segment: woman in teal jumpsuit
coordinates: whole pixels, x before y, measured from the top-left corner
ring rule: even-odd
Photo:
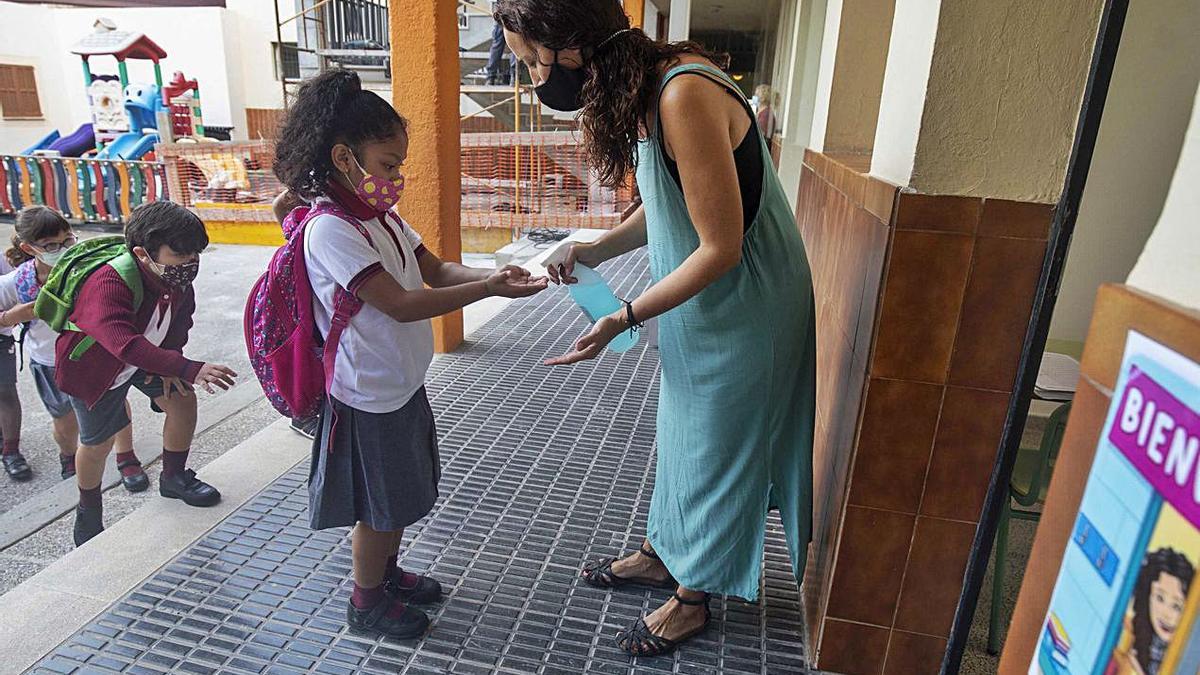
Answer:
[[[811,275],[798,227],[747,101],[733,81],[717,68],[697,44],[657,44],[630,26],[618,0],[497,0],[496,15],[515,54],[526,64],[543,104],[559,110],[578,110],[585,151],[604,183],[615,187],[634,169],[644,206],[595,244],[574,246],[550,274],[557,282],[572,283],[575,262],[591,266],[648,245],[653,285],[623,310],[600,320],[570,353],[547,362],[559,366],[596,357],[615,336],[651,318],[658,318],[662,375],[657,428],[657,472],[645,543],[628,557],[588,563],[582,575],[592,585],[611,587],[629,583],[669,584],[677,589],[671,600],[618,636],[619,646],[637,656],[664,653],[705,629],[709,594],[726,594],[754,600],[759,593],[767,511],[780,510],[796,579],[802,579],[811,529],[815,364],[815,327]]]

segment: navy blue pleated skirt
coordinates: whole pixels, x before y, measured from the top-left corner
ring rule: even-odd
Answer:
[[[375,414],[355,409],[331,398],[325,403],[320,432],[313,446],[310,474],[310,523],[313,530],[352,526],[361,521],[376,531],[396,531],[415,523],[430,512],[437,498],[440,467],[435,422],[426,392],[422,387],[403,408],[389,413]]]

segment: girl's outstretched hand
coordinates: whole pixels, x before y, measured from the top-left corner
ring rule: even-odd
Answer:
[[[509,265],[487,278],[486,283],[489,293],[495,296],[510,298],[521,298],[533,296],[548,288],[549,282],[546,277],[533,277],[529,271],[520,267]]]
[[[610,342],[627,329],[625,319],[610,315],[603,318],[592,327],[591,331],[579,339],[575,344],[572,351],[559,357],[546,360],[544,364],[549,366],[568,365],[596,358]]]

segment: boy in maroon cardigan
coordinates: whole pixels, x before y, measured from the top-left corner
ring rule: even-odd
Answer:
[[[103,468],[117,433],[130,423],[124,402],[131,386],[150,397],[152,410],[165,413],[160,495],[181,500],[192,506],[212,506],[220,500],[220,493],[185,466],[196,426],[197,404],[191,385],[199,384],[212,393],[214,385],[228,390],[237,374],[224,365],[191,361],[183,356],[196,305],[192,283],[199,272],[199,255],[209,244],[203,222],[186,208],[170,202],[156,202],[139,207],[131,216],[124,233],[130,250],[137,261],[144,290],[142,304],[135,308],[133,292],[114,268],[104,265],[86,279],[78,293],[70,319],[80,330],[63,332],[56,343],[57,363],[56,381],[61,390],[70,396],[80,427],[80,446],[76,456],[77,483],[81,494],[73,532],[77,547],[103,531],[101,488]],[[97,342],[75,361],[69,357],[86,335]]]

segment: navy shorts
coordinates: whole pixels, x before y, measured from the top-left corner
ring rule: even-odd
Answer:
[[[69,396],[60,390],[55,381],[55,367],[44,365],[31,360],[30,367],[38,393],[45,408],[52,418],[58,420],[74,412]]]
[[[150,398],[151,409],[159,413],[163,412],[154,401],[164,394],[161,378],[153,376],[150,382],[146,382],[147,374],[139,369],[128,382],[110,390],[90,409],[84,401],[74,396],[70,397],[71,404],[75,411],[80,429],[80,444],[87,446],[98,446],[111,438],[132,422],[126,411],[125,403],[130,387],[136,388]]]

